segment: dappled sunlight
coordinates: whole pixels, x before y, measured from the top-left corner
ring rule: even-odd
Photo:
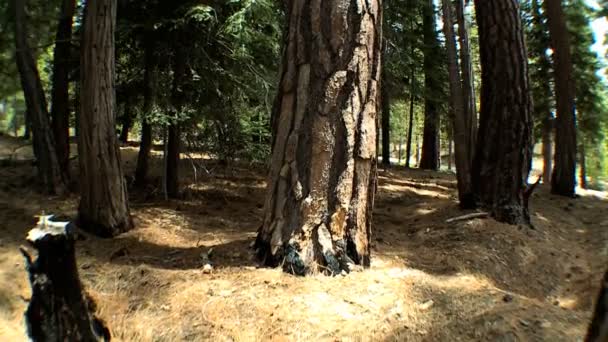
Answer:
[[[450,223],[445,220],[464,214],[456,206],[453,175],[413,171],[391,171],[390,179],[382,179],[373,218],[371,268],[334,277],[319,275],[303,278],[286,275],[279,269],[258,268],[251,247],[263,215],[264,173],[247,171],[236,165],[238,172],[227,172],[184,184],[184,199],[164,201],[159,195],[132,194],[132,212],[137,228],[110,241],[87,235],[77,245],[80,277],[98,304],[98,313],[110,324],[115,340],[225,340],[242,341],[274,339],[328,341],[356,336],[364,340],[448,340],[454,336],[467,336],[462,326],[472,327],[489,338],[512,333],[525,340],[533,326],[537,334],[549,334],[549,330],[556,329],[568,337],[579,337],[584,328],[596,282],[590,275],[593,267],[604,267],[589,261],[588,246],[605,249],[606,233],[597,233],[598,226],[584,224],[590,215],[595,223],[607,220],[606,213],[595,210],[606,202],[593,196],[574,201],[554,199],[542,187],[532,202],[536,230],[531,230],[500,224],[486,217]],[[73,217],[78,198],[74,196],[63,200],[42,197],[32,191],[2,192],[8,209],[2,211],[7,226],[16,228],[0,230],[0,289],[13,289],[16,278],[19,285],[18,295],[29,298],[29,289],[22,259],[17,250],[33,216],[43,209]],[[22,316],[26,303],[10,291],[6,303],[0,302],[0,323],[11,328],[0,328],[0,335],[23,339]],[[19,170],[7,169],[3,174],[16,179],[21,175]],[[203,272],[206,254],[213,266],[212,271]],[[565,207],[571,215],[566,222],[563,218]],[[419,181],[411,175],[427,177]]]

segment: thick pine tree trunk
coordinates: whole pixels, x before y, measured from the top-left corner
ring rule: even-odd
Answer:
[[[75,0],[63,0],[57,28],[56,41],[54,51],[52,81],[51,104],[51,113],[54,136],[55,136],[57,157],[62,171],[65,175],[69,175],[69,155],[70,157],[69,132],[70,102],[69,93],[69,74],[71,51],[72,26],[75,9]]]
[[[470,131],[467,122],[469,121],[465,115],[464,100],[457,56],[455,32],[453,26],[453,20],[451,4],[450,0],[443,0],[442,5],[443,9],[444,23],[443,31],[446,38],[446,43],[448,62],[448,67],[450,90],[450,107],[453,113],[453,128],[455,155],[455,161],[459,201],[461,208],[469,209],[475,207],[471,171],[471,163],[472,157],[470,153],[471,149],[469,135]]]
[[[56,222],[50,221],[51,216],[44,216],[39,219],[38,226],[28,233],[27,240],[37,251],[37,258],[33,262],[30,255],[23,249],[21,250],[26,259],[26,265],[32,289],[32,295],[25,316],[28,335],[32,341],[41,342],[82,341],[89,342],[103,340],[110,341],[110,332],[103,322],[94,315],[95,304],[83,289],[78,274],[75,255],[75,238],[72,224],[65,222]]]
[[[15,0],[14,5],[15,15],[14,19],[15,25],[16,60],[27,108],[26,127],[26,135],[29,135],[28,122],[30,122],[33,135],[33,148],[37,163],[39,177],[45,192],[51,194],[61,194],[67,192],[66,175],[62,172],[57,156],[55,142],[48,113],[46,100],[39,75],[36,62],[33,57],[27,41],[27,35],[25,23],[25,0]]]
[[[78,140],[80,175],[80,188],[81,198],[79,207],[78,220],[80,227],[102,237],[113,237],[132,228],[126,185],[124,180],[118,143],[115,132],[114,43],[114,34],[116,14],[116,0],[100,0],[86,3],[81,60],[81,108],[79,122],[80,128]]]
[[[146,183],[149,167],[150,152],[152,147],[152,127],[147,117],[151,114],[154,104],[155,95],[154,58],[154,48],[152,34],[147,31],[145,39],[145,46],[144,57],[145,61],[144,70],[144,91],[142,123],[140,144],[135,174],[135,185],[141,187]]]
[[[469,154],[471,164],[475,152],[477,133],[477,117],[475,93],[474,77],[470,53],[470,48],[468,30],[468,24],[465,15],[465,7],[464,0],[456,0],[456,17],[458,25],[458,30],[461,73],[464,108],[464,112],[469,150]]]
[[[351,270],[353,264],[370,265],[371,217],[376,185],[376,142],[381,43],[381,2],[377,0],[365,2],[349,0],[293,0],[287,12],[288,28],[279,93],[277,127],[269,176],[264,219],[256,241],[256,251],[266,265],[282,265],[285,271],[300,275],[322,272],[333,274]]]
[[[496,220],[512,224],[529,224],[526,194],[527,180],[531,164],[532,148],[532,131],[531,102],[528,76],[527,55],[520,15],[519,1],[514,0],[475,0],[479,35],[482,76],[481,108],[477,149],[473,165],[473,189],[478,203],[489,211]]]
[[[389,92],[387,79],[385,71],[383,69],[383,77],[381,83],[381,102],[382,112],[381,116],[382,150],[382,164],[385,166],[390,166],[390,116],[391,112],[390,107],[390,96]]]
[[[551,189],[552,193],[564,196],[573,197],[575,193],[576,148],[575,109],[574,103],[575,89],[572,67],[569,36],[562,7],[562,0],[544,0],[548,25],[553,51],[556,102],[557,116],[556,121],[554,166],[551,181]]]
[[[588,342],[603,342],[608,341],[608,270],[604,275],[592,319],[585,341]]]
[[[439,170],[439,132],[440,120],[436,97],[439,91],[438,86],[436,62],[438,40],[436,31],[435,14],[434,4],[432,0],[427,0],[423,12],[424,50],[425,92],[425,113],[423,134],[422,153],[419,167],[423,169]]]

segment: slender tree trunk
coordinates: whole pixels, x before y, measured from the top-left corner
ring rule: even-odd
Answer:
[[[126,185],[124,180],[117,138],[115,133],[114,42],[114,34],[116,18],[116,0],[99,0],[86,3],[82,45],[81,68],[81,88],[80,134],[78,141],[81,198],[79,207],[78,220],[80,227],[102,237],[112,237],[130,229],[132,225],[129,209]]]
[[[448,162],[447,166],[448,170],[452,171],[452,140],[450,137],[448,140]]]
[[[469,156],[471,164],[475,152],[477,133],[477,117],[475,93],[474,78],[470,52],[470,47],[467,21],[465,15],[465,7],[464,0],[456,0],[456,17],[458,26],[460,61],[461,70],[464,108],[464,112],[469,150]]]
[[[69,72],[71,53],[72,26],[75,9],[75,0],[63,0],[57,28],[56,41],[54,51],[52,81],[51,104],[51,115],[54,135],[56,143],[57,156],[62,171],[65,175],[69,175],[69,159],[70,155],[69,132],[70,105],[69,88]]]
[[[536,89],[537,93],[533,93],[534,103],[534,111],[536,116],[542,118],[542,123],[541,127],[542,135],[543,171],[543,184],[549,184],[551,179],[553,152],[552,142],[554,121],[551,109],[554,96],[549,80],[552,63],[546,53],[546,51],[550,46],[547,28],[541,9],[541,5],[539,0],[534,0],[530,2],[532,15],[532,31],[530,34],[535,37],[536,44],[530,46],[535,50],[531,51],[532,55],[538,59],[534,74],[537,85]]]
[[[121,131],[119,137],[119,141],[124,144],[128,144],[128,138],[129,132],[131,128],[133,119],[132,114],[132,110],[131,99],[127,99],[127,102],[125,103],[123,116],[122,117],[122,126]]]
[[[27,107],[23,112],[24,120],[24,132],[23,139],[25,140],[29,140],[31,137],[31,128],[32,126],[30,116],[28,113]]]
[[[581,142],[581,143],[579,147],[580,167],[580,171],[579,169],[580,175],[579,174],[580,178],[579,186],[583,189],[587,189],[588,187],[587,179],[586,174],[586,158],[585,151],[586,151],[584,142]]]
[[[499,221],[514,224],[528,224],[530,220],[527,205],[527,179],[531,165],[532,149],[532,133],[531,101],[528,76],[527,55],[520,15],[519,1],[514,0],[475,0],[479,34],[482,75],[481,111],[477,151],[473,166],[473,189],[478,203],[491,212],[492,216]]]
[[[444,23],[443,31],[446,38],[446,44],[448,59],[448,67],[450,90],[450,107],[453,113],[453,130],[455,150],[455,161],[460,208],[468,209],[475,207],[475,202],[473,194],[473,188],[471,172],[471,162],[472,158],[470,154],[471,148],[469,144],[471,141],[470,136],[470,131],[467,125],[468,120],[465,115],[464,104],[464,100],[457,56],[455,33],[453,27],[453,20],[451,4],[450,0],[443,0],[442,5],[443,9]]]
[[[387,78],[387,74],[383,68],[381,84],[381,92],[382,112],[381,116],[382,142],[382,164],[385,166],[390,166],[390,116],[391,112],[390,107],[390,96],[388,86]]]
[[[435,14],[435,9],[433,4],[433,0],[427,0],[425,4],[423,12],[424,50],[425,93],[425,111],[422,150],[422,154],[419,166],[421,169],[439,170],[439,133],[440,119],[436,97],[439,92],[436,56],[438,55],[438,41],[436,29]]]
[[[543,164],[543,179],[545,184],[549,184],[551,179],[552,166],[553,150],[552,142],[553,130],[553,120],[550,111],[543,121],[542,126],[542,142]]]
[[[608,271],[604,275],[595,308],[591,323],[585,340],[587,342],[604,342],[608,340]]]
[[[407,139],[406,146],[405,167],[408,168],[410,167],[410,160],[411,154],[412,140],[414,117],[414,105],[415,95],[414,91],[415,79],[415,70],[412,65],[412,68],[410,82],[410,99],[409,118]]]
[[[152,146],[152,127],[148,119],[153,109],[155,97],[155,89],[156,85],[155,76],[154,47],[152,33],[147,31],[145,39],[145,46],[144,57],[145,61],[144,70],[144,97],[142,121],[141,135],[140,144],[136,168],[135,175],[135,184],[140,187],[146,184],[146,180],[148,175],[150,153]]]
[[[180,193],[179,182],[180,142],[180,131],[179,124],[175,123],[168,126],[167,139],[167,146],[166,150],[167,154],[166,165],[166,178],[167,196],[170,198],[178,198]]]
[[[174,119],[168,128],[167,134],[166,179],[167,195],[171,198],[179,198],[179,167],[181,144],[181,136],[179,118],[180,112],[183,106],[183,94],[181,88],[183,84],[186,68],[186,60],[185,51],[181,45],[175,49],[176,53],[175,59],[173,65],[173,71],[174,77],[173,82],[172,99],[173,107],[175,108]]]
[[[266,265],[282,265],[285,271],[301,275],[322,271],[333,274],[351,270],[354,264],[370,266],[370,252],[371,216],[376,185],[376,136],[380,70],[382,8],[380,1],[356,2],[347,0],[313,1],[296,0],[289,3],[287,14],[289,31],[283,61],[285,67],[279,90],[280,106],[277,119],[277,130],[269,175],[264,220],[257,237],[256,251]]]
[[[49,118],[45,96],[40,79],[36,63],[31,53],[27,40],[27,35],[25,23],[25,0],[14,0],[15,18],[14,17],[15,26],[16,60],[27,108],[26,129],[27,133],[27,122],[30,121],[33,134],[33,149],[36,157],[39,177],[46,193],[53,194],[61,194],[67,191],[65,176],[62,172],[57,158],[54,138]]]
[[[554,166],[551,181],[551,193],[570,197],[574,196],[575,192],[576,149],[575,108],[574,104],[575,88],[572,67],[569,36],[562,7],[562,0],[544,0],[551,42],[553,50],[556,104],[557,112],[556,125]]]

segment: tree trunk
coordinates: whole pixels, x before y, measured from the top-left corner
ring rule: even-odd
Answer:
[[[482,71],[481,111],[477,151],[473,165],[473,188],[477,201],[490,212],[496,220],[512,224],[526,224],[530,223],[527,205],[527,180],[531,164],[532,148],[532,131],[531,102],[528,76],[527,55],[519,10],[519,2],[515,0],[475,0],[479,30],[480,52]]]
[[[534,108],[535,116],[541,119],[542,152],[543,156],[543,184],[549,184],[551,179],[553,152],[552,141],[554,121],[552,113],[552,101],[554,97],[550,82],[547,81],[551,77],[550,72],[552,63],[546,52],[550,46],[548,34],[544,16],[541,12],[541,5],[539,0],[534,0],[530,2],[532,15],[531,40],[535,44],[530,44],[532,58],[537,59],[533,73],[531,69],[530,77],[536,79],[531,83],[536,85],[533,89]]]
[[[460,207],[464,209],[469,209],[475,207],[471,174],[471,162],[472,158],[470,154],[471,148],[469,144],[471,141],[469,128],[467,127],[469,120],[465,117],[464,100],[458,62],[457,58],[455,33],[453,27],[453,20],[451,4],[450,0],[443,0],[442,5],[443,9],[444,23],[443,31],[446,38],[446,45],[448,61],[448,73],[450,88],[450,95],[449,99],[450,107],[452,111],[454,143],[455,147],[455,161],[459,201]]]
[[[36,260],[32,262],[31,256],[21,247],[21,251],[26,260],[26,265],[32,289],[32,295],[25,316],[28,335],[32,341],[49,342],[74,341],[90,342],[102,340],[110,341],[110,332],[101,320],[94,316],[95,304],[83,289],[78,274],[75,255],[75,238],[72,224],[68,222],[54,222],[50,221],[51,216],[44,216],[39,219],[38,226],[28,232],[27,241],[38,251]]]
[[[114,32],[116,16],[116,0],[101,0],[87,3],[85,12],[81,62],[81,95],[80,128],[78,140],[81,197],[78,216],[79,227],[103,237],[113,237],[132,228],[126,185],[124,180],[117,138],[115,133],[114,42]]]
[[[448,140],[448,161],[447,166],[448,170],[452,171],[452,140],[450,137]]]
[[[410,167],[410,162],[412,142],[413,127],[414,117],[414,105],[415,95],[414,91],[415,79],[415,70],[412,65],[412,68],[410,82],[410,100],[409,117],[408,132],[406,146],[405,167],[408,168]]]
[[[51,104],[51,115],[54,135],[56,143],[57,156],[62,171],[65,175],[69,175],[69,159],[70,155],[69,134],[70,103],[69,92],[69,72],[71,53],[72,26],[75,9],[75,0],[63,0],[57,28],[56,39],[54,51],[52,81]]]
[[[553,50],[556,104],[557,113],[556,124],[554,166],[551,181],[551,189],[552,193],[564,196],[573,197],[575,193],[576,150],[575,109],[574,103],[575,89],[572,67],[569,36],[562,7],[561,0],[548,0],[544,1],[548,26]]]
[[[608,340],[608,270],[604,275],[592,319],[585,341],[588,342],[604,342]]]
[[[155,70],[153,36],[151,32],[147,32],[145,37],[144,66],[144,93],[141,135],[140,144],[135,174],[135,185],[139,187],[143,186],[146,182],[148,174],[150,153],[152,146],[152,127],[148,119],[152,111],[154,105],[156,81],[155,80]]]
[[[131,99],[127,99],[127,101],[124,106],[124,112],[122,118],[122,126],[121,131],[119,137],[119,141],[124,144],[128,144],[128,138],[129,132],[131,128],[133,119],[132,114],[132,106],[130,101],[132,101]]]
[[[380,86],[381,86],[381,94],[382,112],[381,116],[382,142],[382,164],[385,166],[390,166],[390,115],[391,111],[390,106],[390,96],[388,86],[387,78],[387,74],[383,67],[382,75],[383,75]]]
[[[26,129],[30,120],[33,133],[33,148],[37,163],[39,177],[46,193],[53,194],[64,194],[67,190],[65,180],[66,176],[61,171],[56,152],[55,142],[49,118],[45,96],[40,79],[36,62],[33,57],[27,41],[27,34],[25,26],[25,0],[15,0],[14,4],[15,14],[15,26],[16,60],[27,108]]]
[[[543,164],[543,180],[544,184],[549,184],[551,179],[553,151],[552,143],[553,129],[553,120],[549,111],[542,123],[542,142]]]
[[[269,175],[264,219],[256,241],[257,254],[266,265],[282,265],[285,271],[300,275],[322,271],[331,274],[352,270],[353,264],[370,266],[370,252],[371,218],[376,185],[376,137],[381,45],[381,5],[379,1],[357,2],[345,0],[313,1],[296,0],[291,2],[287,15],[289,31],[283,61],[285,67],[279,89],[280,106],[277,119],[277,131]]]
[[[179,198],[179,172],[180,150],[180,131],[179,124],[175,123],[168,126],[166,155],[166,178],[167,196],[170,198]]]
[[[166,164],[166,178],[167,196],[170,198],[179,198],[179,167],[181,143],[181,136],[179,118],[180,113],[183,106],[183,95],[182,90],[186,68],[186,57],[184,49],[181,44],[175,49],[176,53],[173,65],[173,76],[172,103],[175,110],[174,119],[168,127],[166,152],[168,153],[165,158]]]
[[[580,165],[580,171],[579,169],[580,175],[580,180],[579,187],[583,189],[587,189],[588,187],[587,179],[586,174],[586,158],[585,151],[586,151],[584,142],[581,142],[579,149]]]
[[[464,0],[456,0],[456,17],[458,26],[460,61],[462,80],[462,85],[464,108],[464,115],[466,126],[470,163],[472,163],[472,159],[474,155],[476,146],[477,130],[477,117],[475,93],[474,77],[470,53],[470,46],[468,32],[468,24],[465,15],[465,5]]]
[[[437,78],[439,77],[437,70],[436,56],[438,55],[438,40],[436,31],[435,14],[434,4],[432,0],[427,0],[423,12],[424,50],[425,93],[425,111],[422,150],[422,154],[419,166],[421,169],[439,170],[439,132],[440,120],[437,103],[437,95],[440,91]]]
[[[26,110],[23,111],[24,121],[24,132],[23,139],[25,140],[29,140],[31,137],[31,121],[30,116],[28,113],[27,107]]]

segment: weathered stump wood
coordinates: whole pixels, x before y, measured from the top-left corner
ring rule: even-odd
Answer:
[[[608,270],[604,275],[602,282],[602,286],[599,295],[595,308],[594,314],[585,341],[588,342],[603,342],[608,341]]]
[[[29,231],[26,240],[39,252],[36,260],[32,261],[32,257],[21,247],[21,251],[24,256],[32,290],[32,296],[25,314],[27,333],[32,341],[58,342],[67,341],[110,341],[110,332],[102,321],[94,316],[95,302],[84,292],[78,276],[75,255],[75,243],[74,226],[69,222],[55,222],[50,220],[53,216],[41,216],[36,227]]]

